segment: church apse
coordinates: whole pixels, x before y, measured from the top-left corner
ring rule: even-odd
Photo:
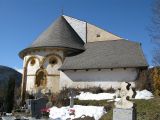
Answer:
[[[37,87],[41,89],[49,89],[54,93],[59,92],[59,85],[60,73],[58,69],[62,65],[62,61],[63,53],[62,51],[50,50],[46,50],[45,52],[41,51],[38,51],[30,53],[30,55],[26,55],[24,61],[24,67],[26,71],[24,75],[24,81],[23,89],[29,93],[31,94]]]

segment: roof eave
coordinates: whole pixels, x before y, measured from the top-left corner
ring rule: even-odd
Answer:
[[[150,66],[146,65],[143,65],[145,66],[134,66],[120,67],[111,67],[97,68],[64,68],[60,67],[59,70],[63,71],[72,70],[87,70],[85,69],[89,70],[93,69],[91,70],[96,69],[114,69],[127,68],[135,68],[146,69]]]
[[[19,56],[22,60],[24,57],[24,55],[25,57],[28,52],[32,52],[33,50],[46,49],[60,49],[70,51],[80,51],[80,52],[85,50],[85,48],[77,49],[79,48],[73,48],[61,46],[62,47],[58,46],[41,46],[37,47],[31,47],[24,49],[23,50],[19,52]]]

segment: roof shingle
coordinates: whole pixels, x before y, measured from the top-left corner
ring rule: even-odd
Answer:
[[[108,41],[88,43],[85,46],[86,50],[82,53],[75,56],[69,57],[68,57],[65,59],[63,64],[60,69],[62,70],[81,69],[93,69],[112,68],[133,67],[147,67],[148,65],[146,60],[144,56],[143,57],[143,52],[139,43],[133,42],[126,40],[114,40],[112,41]]]

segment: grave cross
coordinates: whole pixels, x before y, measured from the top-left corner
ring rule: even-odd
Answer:
[[[132,88],[130,83],[124,82],[121,85],[120,90],[119,88],[116,92],[116,96],[120,97],[120,100],[116,102],[115,103],[115,107],[117,107],[113,109],[113,120],[136,120],[136,110],[134,106],[134,103],[128,100],[130,100],[130,99],[135,97],[136,93]]]
[[[121,108],[125,109],[129,108],[133,108],[134,105],[133,102],[132,102],[128,100],[134,97],[135,97],[136,92],[132,89],[131,84],[126,82],[124,82],[121,84],[121,88],[117,90],[116,95],[116,96],[120,96],[122,98],[120,100],[115,103],[116,108]]]

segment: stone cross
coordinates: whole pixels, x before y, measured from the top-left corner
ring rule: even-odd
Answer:
[[[116,108],[120,108],[125,109],[133,108],[134,107],[134,103],[128,100],[130,100],[130,99],[135,97],[136,93],[132,88],[130,83],[124,82],[123,82],[120,87],[121,88],[116,91],[116,96],[119,96],[121,99],[119,101],[115,102],[115,104]]]

